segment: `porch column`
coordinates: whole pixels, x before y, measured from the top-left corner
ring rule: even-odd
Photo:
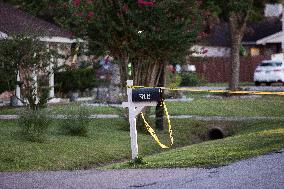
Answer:
[[[49,76],[49,88],[50,86],[49,96],[50,98],[54,98],[55,97],[54,86],[54,71],[53,69],[54,65],[55,64],[51,63],[49,69],[49,73],[50,71]],[[52,57],[51,62],[53,62],[53,58]]]
[[[18,106],[21,105],[21,101],[18,99],[21,99],[21,90],[19,85],[20,79],[20,74],[18,69],[17,74],[17,82],[16,89],[15,93],[17,94],[15,94],[17,98],[17,104]]]
[[[54,86],[54,69],[53,71],[54,65],[54,60],[53,56],[50,60],[49,71],[49,96],[50,98],[54,98],[55,97]],[[50,44],[48,42],[47,44],[47,51],[49,52],[51,48]]]
[[[40,101],[39,100],[37,96],[37,91],[38,87],[37,80],[37,75],[36,70],[34,67],[32,74],[32,90],[33,88],[32,94],[34,98],[36,98],[35,102],[36,104]]]

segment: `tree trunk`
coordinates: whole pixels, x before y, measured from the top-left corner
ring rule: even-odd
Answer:
[[[119,65],[120,77],[121,88],[123,89],[125,88],[127,79],[129,78],[128,73],[128,69],[129,57],[127,56],[122,57],[120,59],[121,61]]]
[[[230,70],[229,89],[232,90],[238,90],[239,84],[240,61],[240,48],[243,35],[245,30],[246,24],[248,17],[248,11],[246,14],[236,13],[232,12],[229,18],[229,23],[231,42],[231,61]]]
[[[153,87],[157,86],[159,79],[159,75],[162,64],[161,63],[157,61],[155,62],[151,62],[151,60],[143,59],[138,59],[140,60],[135,60],[135,61],[133,65],[133,75],[134,85],[145,86],[153,86]]]
[[[158,61],[153,62],[149,59],[145,58],[141,59],[133,60],[133,77],[134,85],[143,86],[147,86],[154,87],[158,86],[159,83],[163,81],[163,80],[160,81],[161,76],[163,71],[164,64],[162,62]],[[139,116],[137,119],[137,129],[142,129],[140,128],[145,127],[140,123],[143,123],[140,118]],[[157,116],[159,120],[163,120],[163,108],[161,112],[160,110]],[[143,111],[143,112],[147,112],[147,108],[146,107]],[[156,119],[156,123],[158,122]],[[160,84],[163,85],[163,83]]]
[[[236,32],[238,31],[234,31],[230,30],[232,31],[231,38],[231,61],[230,72],[230,76],[229,89],[232,90],[237,90],[239,85],[239,81],[240,63],[240,54],[241,36]]]
[[[164,108],[161,100],[157,105],[156,108],[156,117],[155,124],[157,129],[163,130],[164,128],[163,119],[164,121]],[[165,66],[162,64],[161,68],[160,66],[160,72],[159,74],[158,85],[156,86],[161,87],[165,86]],[[162,99],[164,95],[164,90],[162,93]]]

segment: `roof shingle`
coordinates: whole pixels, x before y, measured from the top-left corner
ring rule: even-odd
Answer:
[[[245,34],[243,38],[243,42],[255,42],[258,40],[268,36],[272,35],[281,31],[282,31],[282,22],[280,18],[276,17],[269,17],[259,22],[252,23],[248,24],[248,26]]]
[[[0,0],[0,31],[6,33],[7,35],[20,34],[27,34],[37,36],[59,37],[71,38],[73,37],[72,33],[61,28],[53,24],[28,14],[18,9],[17,9],[10,5],[2,2]]]
[[[282,29],[282,23],[280,18],[278,17],[272,17],[270,18],[266,18],[261,21],[257,22],[253,22],[248,24],[245,34],[242,41],[245,42],[255,42],[258,40],[268,36],[272,35],[281,31]],[[213,28],[210,34],[199,43],[202,45],[210,46],[229,47],[230,45],[230,33],[229,28],[227,23],[222,22],[214,27]]]

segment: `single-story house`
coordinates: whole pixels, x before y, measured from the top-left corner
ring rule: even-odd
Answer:
[[[258,22],[254,22],[248,23],[247,28],[242,41],[242,45],[246,51],[246,54],[250,56],[259,56],[257,55],[269,56],[273,54],[282,53],[284,49],[284,16],[282,16],[283,8],[283,4],[274,4],[276,5],[267,4],[265,10],[265,18]],[[229,30],[228,23],[222,22],[212,28],[209,35],[197,44],[190,49],[195,52],[191,55],[194,57],[230,57],[230,35]]]
[[[245,47],[247,52],[250,56],[254,56],[263,55],[269,56],[273,54],[280,53],[283,51],[284,47],[283,45],[284,43],[283,33],[284,25],[281,19],[281,17],[272,17],[262,20],[264,21],[249,24],[245,35],[242,42],[243,46]]]
[[[0,1],[0,39],[5,40],[9,38],[9,36],[16,35],[27,35],[36,36],[41,41],[46,42],[47,48],[57,48],[59,53],[65,55],[71,55],[71,54],[76,46],[75,44],[82,41],[75,38],[75,37],[72,33],[61,28],[56,25],[28,14],[6,3]],[[59,59],[55,61],[55,64],[72,64],[76,60],[77,56],[71,57],[67,60],[63,59]],[[54,98],[54,74],[51,74],[49,84],[51,88],[50,93],[50,97]],[[16,96],[20,98],[20,89],[18,85],[16,91]],[[20,78],[18,74],[18,81]]]
[[[231,49],[230,46],[230,34],[229,30],[228,25],[227,23],[221,23],[213,27],[209,34],[198,43],[190,48],[193,52],[192,56],[195,57],[226,57],[230,56]]]
[[[274,44],[278,44],[278,49],[281,42],[281,46],[282,50],[281,53],[283,53],[284,45],[284,4],[283,6],[284,1],[282,0],[282,5],[281,3],[271,4],[267,4],[265,8],[265,16],[268,17],[276,17],[281,18],[281,14],[282,16],[281,23],[278,22],[278,26],[276,26],[277,29],[272,34],[265,37],[256,41],[258,45]]]
[[[242,42],[241,50],[242,54],[240,61],[240,81],[245,82],[253,82],[253,74],[256,67],[261,61],[275,57],[279,58],[283,57],[284,49],[284,19],[282,15],[284,9],[282,4],[278,4],[276,5],[267,5],[265,9],[265,16],[261,21],[248,23]],[[190,65],[194,65],[196,68],[196,72],[200,77],[209,82],[227,82],[230,75],[230,55],[231,55],[229,26],[227,22],[222,22],[208,29],[210,33],[190,49],[193,51],[192,56],[188,56],[186,62]]]

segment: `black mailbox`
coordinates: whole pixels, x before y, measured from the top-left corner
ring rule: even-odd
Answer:
[[[133,89],[132,92],[132,101],[135,102],[151,102],[155,101],[157,102],[161,101],[162,95],[161,91],[162,92],[160,88],[142,88],[138,89]]]

